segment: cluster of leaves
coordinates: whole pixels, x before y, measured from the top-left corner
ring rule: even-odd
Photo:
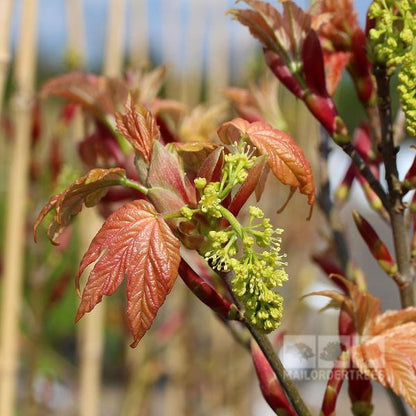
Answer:
[[[157,312],[172,288],[180,266],[180,243],[199,252],[218,270],[231,270],[236,273],[230,288],[243,304],[241,313],[248,322],[266,332],[276,328],[280,323],[282,308],[282,297],[273,289],[287,279],[280,253],[280,239],[275,236],[281,232],[272,228],[267,218],[257,225],[251,223],[244,228],[235,217],[253,191],[260,197],[269,168],[282,183],[291,186],[291,194],[297,189],[308,196],[308,202],[312,208],[315,198],[315,190],[310,166],[300,149],[291,137],[263,122],[251,123],[239,118],[224,124],[218,130],[218,140],[202,142],[168,141],[174,134],[167,134],[167,124],[160,123],[151,108],[137,103],[137,95],[133,91],[126,96],[124,111],[111,114],[101,103],[102,97],[79,98],[71,93],[78,90],[75,84],[97,79],[86,76],[75,75],[73,82],[67,82],[67,90],[63,89],[62,80],[50,81],[44,91],[71,99],[81,106],[93,116],[96,123],[122,145],[129,143],[135,155],[134,172],[131,167],[130,149],[123,153],[117,146],[117,157],[123,167],[94,168],[71,184],[67,189],[51,198],[39,215],[35,225],[35,231],[50,211],[54,213],[47,233],[53,243],[84,205],[88,207],[96,205],[105,197],[110,188],[123,188],[136,192],[132,200],[110,214],[82,259],[77,276],[78,291],[80,277],[88,265],[95,263],[82,294],[77,320],[93,309],[103,296],[114,294],[126,276],[127,310],[128,323],[136,345],[153,322]],[[193,276],[188,267],[182,265],[182,270],[187,270],[189,286],[208,304],[206,287]],[[231,313],[232,303],[219,307],[218,302],[226,301],[210,286],[216,304],[211,306]],[[252,218],[264,216],[259,209],[251,207]],[[188,170],[186,160],[191,154],[194,162]],[[264,251],[258,254],[253,245],[255,241]],[[110,130],[113,122],[117,130]]]
[[[285,130],[279,109],[264,104],[274,100],[267,88],[231,89],[226,92],[241,117],[227,122],[211,116],[209,127],[196,122],[202,110],[189,114],[180,103],[156,98],[163,74],[163,68],[148,74],[130,75],[121,80],[82,74],[70,74],[51,81],[44,87],[44,95],[58,95],[82,107],[91,119],[95,130],[79,145],[80,156],[90,171],[62,192],[52,197],[39,215],[35,230],[49,212],[53,213],[47,236],[53,241],[83,207],[97,205],[107,219],[82,259],[76,283],[88,265],[95,263],[82,294],[77,320],[94,308],[104,295],[112,295],[126,278],[128,324],[136,345],[150,326],[179,274],[195,295],[224,319],[237,319],[266,333],[278,327],[282,314],[282,298],[276,290],[287,278],[280,246],[281,230],[273,228],[258,206],[249,207],[249,223],[244,225],[236,218],[252,193],[260,199],[269,170],[283,184],[291,187],[287,203],[296,190],[307,196],[311,216],[316,197],[311,168],[301,149],[287,133],[270,126],[268,119]],[[388,80],[391,66],[401,65],[401,94],[409,129],[412,134],[414,80],[412,63],[406,66],[414,57],[414,5],[406,1],[374,1],[370,8],[367,34],[359,27],[352,0],[321,0],[307,13],[289,0],[282,2],[282,12],[260,0],[244,0],[250,8],[229,10],[232,17],[246,26],[263,47],[265,61],[276,78],[296,97],[302,101],[330,136],[352,159],[332,202],[327,182],[320,185],[318,201],[330,224],[348,197],[353,181],[358,181],[371,207],[386,221],[404,208],[401,199],[406,192],[416,187],[416,161],[403,180],[388,177],[389,193],[380,185],[380,167],[395,164],[395,155],[387,150],[382,108],[377,108],[375,73],[382,67]],[[332,415],[343,380],[353,371],[365,378],[349,377],[349,392],[355,414],[371,415],[371,378],[392,389],[415,408],[416,367],[412,353],[416,338],[414,306],[398,311],[381,313],[380,302],[368,292],[364,274],[351,263],[341,231],[333,228],[326,251],[315,255],[314,259],[342,291],[318,293],[332,298],[330,305],[340,308],[339,333],[346,342],[333,370],[341,375],[330,378],[322,407],[322,415]],[[356,225],[375,259],[403,292],[410,285],[396,261],[370,224],[359,213],[353,213]],[[351,135],[339,114],[333,96],[345,69],[349,73],[367,117]],[[295,415],[295,410],[282,393],[289,390],[274,377],[268,358],[253,345],[252,355],[265,397],[274,409]],[[198,275],[181,257],[180,244],[204,258],[229,287],[220,291],[214,281]],[[411,209],[415,232],[415,195]],[[323,135],[322,149],[328,148],[327,136]],[[416,253],[416,240],[414,236],[411,248]],[[327,153],[321,155],[326,165]],[[401,47],[395,49],[392,39]]]

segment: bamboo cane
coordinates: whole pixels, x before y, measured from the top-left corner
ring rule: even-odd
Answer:
[[[100,409],[102,358],[104,346],[104,326],[105,304],[101,303],[95,307],[93,313],[86,315],[80,322],[78,337],[79,368],[79,388],[78,392],[79,396],[79,416],[98,416]],[[87,249],[91,241],[100,228],[102,221],[95,210],[91,209],[82,212],[79,219],[80,239],[80,248],[83,252]],[[90,270],[85,273],[88,274]]]
[[[110,76],[117,76],[121,74],[124,57],[124,39],[125,17],[125,0],[110,0],[109,5],[109,13],[107,34],[106,47],[103,70],[105,75]]]
[[[95,416],[99,415],[100,407],[102,358],[104,346],[104,328],[105,302],[95,308],[93,313],[84,317],[80,329],[79,346],[80,350],[79,397],[79,416]],[[121,74],[124,56],[124,32],[125,0],[111,0],[109,4],[106,47],[103,68],[104,74],[108,76],[117,76]],[[85,251],[102,223],[101,219],[96,210],[86,210],[81,217],[82,243],[82,250]]]
[[[10,60],[10,36],[11,16],[12,12],[13,0],[2,0],[0,3],[0,114],[2,114],[2,110],[4,95],[5,86],[9,68]]]
[[[165,83],[166,95],[171,99],[178,99],[181,93],[180,90],[181,87],[174,67],[173,66],[174,61],[180,61],[181,49],[181,21],[180,6],[179,2],[168,0],[162,0],[161,10],[162,16],[162,45],[163,63],[169,65],[169,73]]]
[[[229,65],[228,48],[229,42],[227,30],[227,19],[224,18],[226,7],[222,9],[216,5],[211,5],[210,15],[211,29],[209,35],[209,42],[207,72],[207,101],[211,103],[218,102],[222,97],[222,90],[228,85],[229,77]]]
[[[37,22],[38,0],[25,0],[23,3],[16,60],[15,75],[16,91],[13,106],[13,110],[16,132],[9,174],[9,195],[7,205],[5,241],[3,286],[1,308],[0,370],[0,415],[5,416],[14,416],[17,388],[17,378],[19,347],[19,318],[21,306],[21,291],[23,276],[26,218],[25,213],[28,190],[28,175],[31,121],[31,100],[34,88],[37,48]]]
[[[136,0],[131,2],[131,9],[130,25],[131,27],[129,39],[129,65],[134,68],[139,68],[148,67],[150,64],[150,47],[149,36],[148,17],[149,13],[148,8],[148,0]]]
[[[68,36],[67,49],[68,59],[70,67],[75,67],[75,68],[84,66],[84,60],[87,55],[86,50],[85,32],[82,5],[82,0],[66,0],[66,10],[67,30]]]
[[[99,414],[100,404],[100,392],[101,364],[103,348],[104,305],[98,305],[93,314],[87,316],[80,322],[78,332],[78,352],[80,360],[78,368],[79,386],[79,415],[84,416],[88,415],[95,416]],[[67,0],[66,6],[68,41],[68,53],[71,58],[69,63],[72,68],[80,67],[85,62],[86,50],[84,24],[82,12],[82,5],[80,0]],[[84,210],[79,217],[80,241],[80,254],[86,251],[92,239],[100,227],[102,222],[94,210]],[[83,122],[81,114],[76,114],[72,131],[74,140],[83,137]]]
[[[185,66],[182,70],[181,75],[181,93],[180,97],[181,101],[193,107],[199,103],[202,89],[203,59],[202,53],[203,37],[205,28],[203,23],[207,7],[207,3],[195,2],[189,2],[189,15],[184,47],[185,53]]]

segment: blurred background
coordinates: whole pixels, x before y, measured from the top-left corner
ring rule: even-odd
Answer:
[[[62,127],[62,101],[56,100],[37,101],[37,91],[48,78],[77,69],[119,77],[127,68],[148,69],[167,64],[168,71],[161,95],[181,101],[191,109],[200,105],[197,115],[214,108],[219,123],[236,115],[224,94],[226,86],[245,87],[264,78],[266,72],[258,45],[245,29],[224,14],[235,2],[226,0],[0,0],[0,80],[1,104],[0,159],[1,303],[0,416],[22,415],[139,416],[265,416],[274,414],[262,400],[249,354],[235,342],[223,325],[207,308],[199,303],[179,279],[160,312],[154,325],[136,349],[132,350],[123,315],[124,297],[122,291],[108,299],[75,326],[74,319],[78,303],[73,282],[80,256],[100,224],[99,215],[81,216],[62,248],[51,246],[44,236],[34,245],[31,230],[38,212],[56,189],[56,175],[68,183],[75,174],[84,174],[75,150],[80,133],[79,124]],[[304,199],[295,197],[286,212],[276,215],[276,210],[287,197],[278,184],[270,178],[262,205],[275,224],[285,229],[284,249],[288,254],[290,282],[285,286],[286,312],[282,328],[289,334],[337,335],[337,313],[317,314],[326,302],[321,297],[299,302],[301,294],[330,286],[317,267],[311,264],[310,255],[324,247],[326,226],[317,209],[311,222],[305,222],[307,211]],[[321,131],[305,108],[274,82],[268,91],[275,94],[273,106],[281,107],[288,131],[304,148],[316,172],[318,168],[316,150]],[[353,249],[353,256],[367,274],[371,290],[382,299],[384,308],[399,308],[399,299],[394,285],[381,274],[351,225],[350,206],[340,216]],[[346,77],[337,96],[340,111],[351,129],[357,125],[363,112]],[[334,148],[330,157],[331,188],[336,187],[347,169],[348,160]],[[360,190],[354,186],[351,204],[375,223],[384,238],[389,238],[385,225],[372,215]],[[308,403],[318,411],[326,382],[299,383]],[[369,0],[356,1],[360,22],[364,22]],[[411,162],[409,154],[402,151],[398,164],[404,172]],[[390,405],[383,391],[378,396],[383,415]],[[351,414],[347,405],[340,407],[340,415]],[[309,1],[296,1],[301,7],[309,7]],[[6,273],[14,278],[6,284]]]

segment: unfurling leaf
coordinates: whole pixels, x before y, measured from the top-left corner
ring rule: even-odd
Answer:
[[[80,319],[84,314],[92,310],[101,300],[104,295],[110,295],[114,293],[126,276],[127,282],[126,288],[127,296],[127,315],[129,327],[134,339],[132,346],[136,346],[145,333],[150,327],[158,311],[172,287],[177,276],[180,258],[179,248],[180,244],[164,220],[157,213],[154,207],[149,202],[142,200],[136,200],[123,206],[107,218],[104,224],[91,243],[81,262],[76,283],[79,291],[79,278],[88,265],[96,262],[84,289],[76,320]]]
[[[416,351],[416,322],[410,322],[389,329],[368,339],[364,342],[351,348],[351,357],[353,362],[358,368],[360,372],[379,382],[384,386],[393,390],[396,394],[400,395],[416,410],[416,357],[414,352]]]
[[[129,94],[125,107],[126,112],[124,114],[116,113],[116,118],[117,128],[122,135],[128,140],[133,147],[140,155],[144,159],[148,162],[150,162],[153,145],[154,140],[160,140],[160,133],[155,119],[147,108],[143,106],[135,105],[130,94]]]
[[[377,234],[371,225],[357,212],[353,210],[353,217],[356,225],[363,239],[367,245],[370,251],[373,256],[378,262],[382,269],[387,272],[390,276],[395,277],[398,272],[398,268],[395,262],[386,245],[382,241]]]
[[[290,186],[292,192],[297,189],[308,197],[308,203],[311,207],[311,212],[315,199],[315,186],[311,167],[301,149],[293,139],[287,134],[274,128],[265,122],[259,122],[249,123],[243,119],[237,118],[221,126],[218,132],[220,139],[225,143],[231,143],[238,140],[242,137],[247,137],[257,149],[260,154],[268,156],[267,163],[276,178],[284,184]]]
[[[34,226],[34,236],[36,242],[37,236],[37,230],[41,222],[50,211],[55,210],[54,216],[49,226],[47,233],[48,237],[53,243],[57,243],[57,238],[64,228],[70,224],[71,218],[80,212],[84,204],[87,207],[91,207],[97,204],[100,199],[105,195],[111,186],[122,185],[126,178],[124,169],[118,168],[110,169],[94,169],[90,171],[84,176],[78,179],[74,182],[65,190],[59,194],[53,195],[39,214]]]
[[[167,206],[163,201],[159,191],[149,193],[149,196],[159,212],[170,212],[188,204],[192,206],[196,206],[196,195],[194,186],[190,182],[184,171],[177,154],[169,152],[160,142],[156,141],[153,144],[153,151],[147,179],[148,185],[152,188],[163,189],[171,194],[170,200],[173,202],[176,198],[175,206]],[[162,206],[158,204],[162,202]]]
[[[288,416],[295,416],[296,413],[286,397],[283,389],[274,371],[271,367],[265,356],[258,345],[252,340],[251,347],[251,354],[262,393],[265,399],[270,406],[276,413],[276,414]]]
[[[345,378],[348,372],[349,358],[348,353],[344,351],[340,355],[334,364],[329,377],[324,395],[323,401],[320,414],[322,416],[334,416],[335,414],[336,404],[338,397],[340,391]]]

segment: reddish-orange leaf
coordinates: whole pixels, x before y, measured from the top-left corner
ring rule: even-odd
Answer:
[[[287,134],[274,128],[265,122],[255,122],[250,124],[245,120],[237,118],[221,126],[218,132],[220,138],[223,142],[228,143],[238,140],[242,136],[247,137],[262,155],[268,155],[267,163],[273,173],[283,184],[288,185],[293,189],[297,189],[308,197],[308,203],[312,208],[315,201],[315,186],[311,167],[301,149],[293,139]]]
[[[324,51],[324,60],[326,83],[329,96],[333,96],[341,80],[342,75],[351,58],[351,54],[347,52],[337,52],[325,53]]]
[[[125,105],[125,114],[115,113],[117,128],[122,135],[126,138],[137,152],[148,162],[150,162],[153,145],[154,140],[160,140],[160,132],[155,119],[148,109],[146,107],[134,104],[134,103],[130,94]]]
[[[109,295],[113,294],[126,276],[127,282],[127,315],[129,327],[134,339],[132,346],[136,346],[151,325],[159,309],[164,302],[167,295],[171,290],[177,276],[180,258],[180,243],[162,217],[158,215],[153,205],[144,200],[137,200],[125,205],[108,217],[101,229],[91,243],[81,262],[80,268],[77,275],[77,287],[79,291],[79,278],[87,266],[97,261],[89,277],[83,292],[76,319],[77,321],[86,313],[92,310],[102,299],[103,295]]]
[[[353,363],[357,366],[361,373],[365,374],[372,379],[378,381],[384,386],[391,389],[397,394],[402,396],[407,403],[416,409],[416,322],[410,322],[395,327],[375,336],[370,338],[362,343],[351,348],[351,356]]]
[[[105,195],[110,187],[116,185],[121,185],[126,178],[124,169],[118,168],[110,169],[94,169],[90,171],[84,176],[78,179],[74,182],[65,190],[59,194],[52,196],[48,202],[39,214],[34,226],[34,236],[36,242],[37,236],[37,229],[45,217],[50,211],[55,210],[54,216],[49,226],[47,234],[52,243],[57,244],[57,238],[64,228],[70,224],[71,218],[80,212],[84,204],[87,207],[91,207],[97,204],[100,199]]]

